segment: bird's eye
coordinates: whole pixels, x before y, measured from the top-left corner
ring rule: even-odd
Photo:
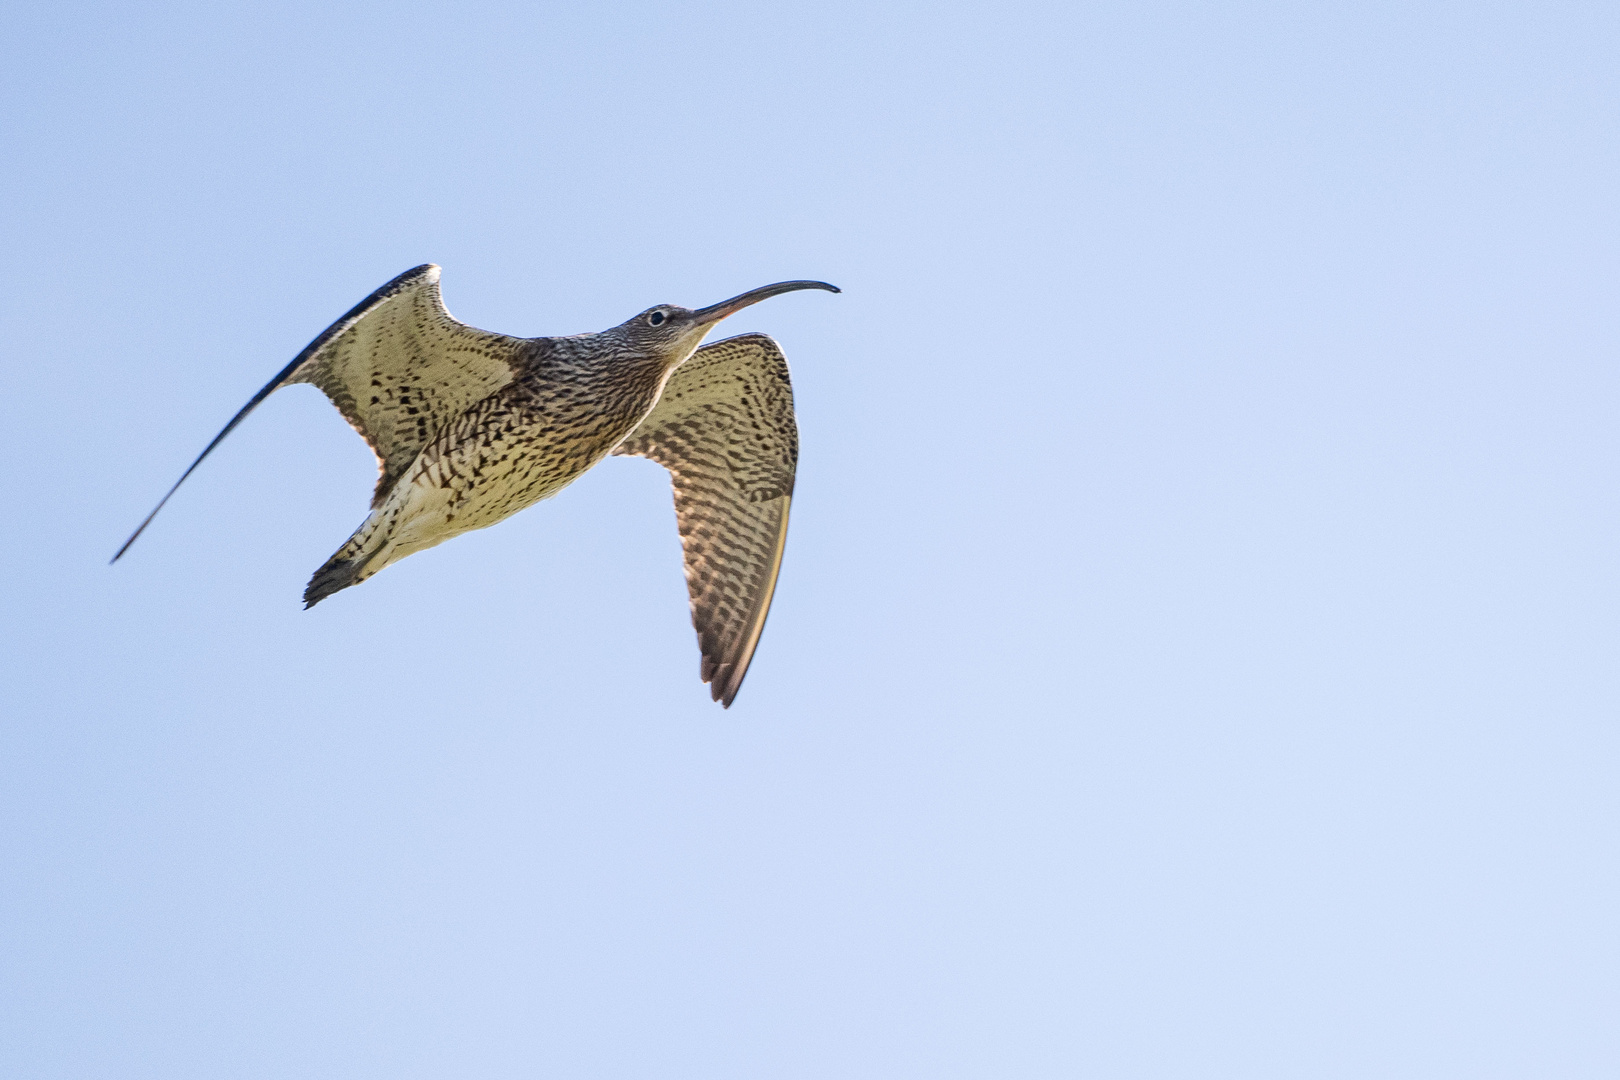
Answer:
[[[660,325],[666,321],[666,313],[660,310],[652,312],[647,316],[647,320],[650,325],[655,326]]]

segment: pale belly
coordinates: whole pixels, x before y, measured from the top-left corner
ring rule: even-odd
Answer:
[[[366,558],[358,579],[367,578],[389,564],[468,531],[488,527],[560,491],[607,455],[633,429],[640,417],[588,417],[575,424],[523,422],[528,419],[517,413],[509,417],[468,417],[477,421],[452,432],[425,450],[353,538]]]

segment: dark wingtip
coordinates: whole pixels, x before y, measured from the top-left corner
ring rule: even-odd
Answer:
[[[731,685],[733,681],[731,665],[720,662],[704,654],[701,673],[702,681],[708,685],[712,701],[722,704],[722,708],[729,708],[737,689]]]
[[[140,524],[128,538],[109,561],[109,566],[115,564],[129,549],[155,517],[186,477],[182,476],[181,481],[176,484]],[[186,475],[189,476],[191,470],[189,468]],[[195,462],[192,467],[194,470]]]
[[[711,700],[720,703],[725,710],[730,708],[740,688],[742,680],[738,675],[734,664],[726,663],[717,665],[710,683]]]

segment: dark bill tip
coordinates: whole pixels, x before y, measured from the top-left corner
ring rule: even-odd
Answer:
[[[840,289],[828,283],[810,280],[797,280],[776,283],[757,288],[716,304],[693,312],[699,322],[713,322],[724,318],[743,308],[775,296],[794,291],[813,289],[839,293]]]

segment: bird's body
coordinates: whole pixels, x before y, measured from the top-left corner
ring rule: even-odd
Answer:
[[[345,546],[316,574],[305,597],[310,605],[341,588],[363,581],[390,564],[467,531],[487,527],[559,491],[609,454],[652,410],[672,369],[659,357],[648,357],[601,342],[599,334],[570,338],[534,339],[516,352],[514,379],[457,417],[426,444]]]
[[[748,334],[698,349],[712,324],[750,302],[803,287],[837,290],[820,282],[790,282],[765,287],[703,310],[657,307],[600,334],[524,339],[478,331],[451,318],[439,299],[437,266],[410,270],[374,293],[321,335],[241,411],[192,465],[192,469],[267,395],[286,383],[309,382],[324,391],[378,455],[380,474],[369,517],[311,580],[304,596],[308,607],[395,562],[472,529],[487,527],[559,491],[610,453],[644,456],[665,465],[672,474],[694,618],[704,658],[702,673],[718,700],[730,705],[758,642],[779,567],[797,458],[797,436],[786,364],[773,340]],[[120,551],[121,555],[157,513],[155,509]]]

